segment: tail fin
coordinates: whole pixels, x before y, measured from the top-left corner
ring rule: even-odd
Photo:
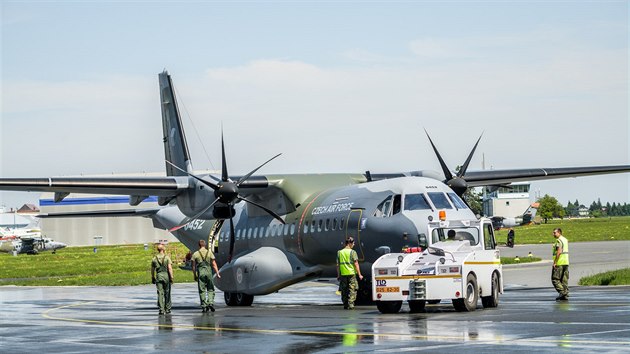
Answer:
[[[170,75],[166,70],[159,74],[159,80],[161,103],[165,155],[165,159],[182,170],[192,172],[192,166],[185,136]],[[166,172],[167,176],[187,176],[185,173],[166,163]]]

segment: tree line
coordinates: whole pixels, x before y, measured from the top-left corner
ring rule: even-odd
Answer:
[[[630,216],[630,204],[626,203],[609,203],[603,204],[600,199],[591,203],[589,208],[582,204],[576,199],[575,202],[568,201],[566,206],[562,206],[555,197],[550,196],[546,195],[538,199],[539,207],[537,211],[537,216],[540,216],[545,222],[549,219],[553,218],[576,217],[598,217],[621,216]],[[483,215],[483,206],[482,193],[475,191],[471,188],[464,193],[463,197],[473,212],[479,215]]]

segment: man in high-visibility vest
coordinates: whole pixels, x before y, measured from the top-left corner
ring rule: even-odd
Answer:
[[[559,227],[553,230],[553,234],[556,240],[553,246],[553,266],[551,279],[553,285],[559,294],[559,296],[555,299],[558,301],[567,301],[569,296],[568,279],[569,281],[569,251],[568,240],[562,235],[562,231]]]
[[[359,280],[363,279],[359,266],[357,253],[352,249],[354,246],[354,241],[353,237],[348,237],[345,241],[345,247],[337,252],[337,278],[340,283],[340,287],[342,295],[342,300],[344,305],[344,309],[354,309],[354,305],[359,285],[356,277],[358,274]]]

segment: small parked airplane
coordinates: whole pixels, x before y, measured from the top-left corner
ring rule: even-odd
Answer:
[[[337,250],[342,248],[346,237],[354,236],[364,280],[360,285],[361,293],[371,299],[371,264],[384,253],[400,251],[404,248],[426,246],[427,222],[438,219],[440,211],[446,211],[447,219],[477,219],[460,196],[470,187],[508,184],[512,182],[630,172],[630,165],[519,169],[467,172],[468,166],[479,141],[475,145],[461,169],[454,175],[446,165],[433,142],[429,139],[442,168],[443,176],[434,171],[416,171],[385,174],[360,173],[348,174],[296,174],[252,176],[278,154],[243,176],[231,176],[228,171],[223,137],[221,143],[222,163],[221,176],[195,175],[180,117],[171,78],[165,70],[159,75],[166,177],[100,177],[0,178],[0,190],[35,191],[55,192],[55,202],[61,201],[71,193],[87,193],[129,195],[129,205],[136,206],[150,196],[158,196],[159,208],[53,214],[47,217],[142,216],[151,218],[155,227],[168,230],[191,250],[195,250],[199,239],[208,240],[210,245],[215,245],[221,278],[215,278],[215,284],[224,291],[226,304],[236,306],[249,306],[256,295],[268,294],[303,280],[336,276],[335,261]]]

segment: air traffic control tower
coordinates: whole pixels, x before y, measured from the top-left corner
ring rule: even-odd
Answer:
[[[520,216],[527,210],[531,203],[530,200],[530,182],[518,182],[510,185],[510,187],[503,187],[485,192],[483,200],[483,211],[486,216],[494,216],[513,217]]]

